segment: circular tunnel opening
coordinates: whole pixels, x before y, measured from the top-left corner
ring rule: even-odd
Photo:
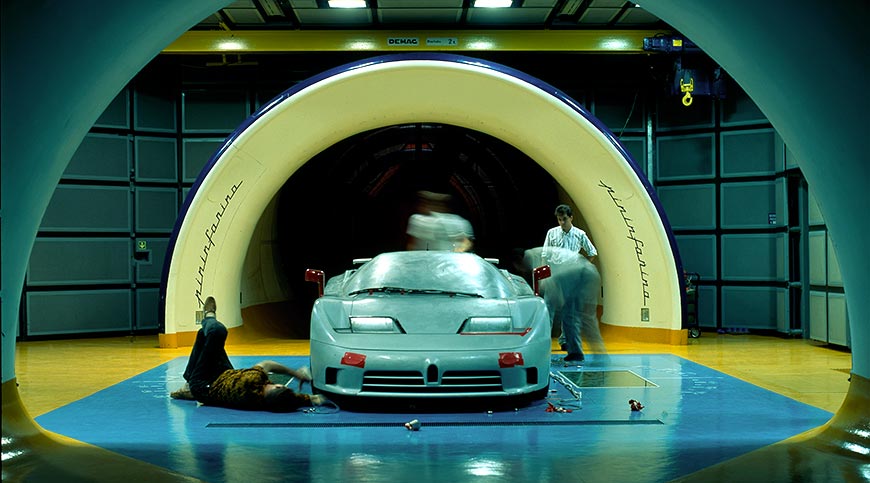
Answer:
[[[486,134],[466,128],[437,123],[416,123],[384,127],[354,135],[323,151],[297,170],[279,191],[276,203],[276,268],[286,275],[291,299],[299,300],[308,310],[316,295],[302,279],[305,268],[323,268],[329,277],[350,268],[353,259],[371,257],[379,253],[407,249],[407,221],[417,208],[417,191],[426,190],[450,195],[450,210],[471,222],[475,234],[474,251],[483,257],[499,258],[506,267],[516,249],[541,245],[547,229],[553,225],[552,210],[560,201],[560,188],[553,178],[533,160],[509,144]]]
[[[553,225],[552,210],[557,201],[567,201],[577,209],[575,224],[589,232],[595,244],[608,247],[600,259],[605,307],[602,321],[625,332],[636,326],[635,319],[652,305],[648,327],[669,329],[656,336],[673,337],[681,303],[674,241],[663,224],[661,208],[627,153],[603,124],[565,95],[542,82],[503,67],[482,65],[457,56],[383,56],[361,67],[343,66],[290,90],[238,130],[212,162],[179,227],[179,240],[194,241],[174,247],[166,287],[166,334],[190,333],[189,312],[197,303],[184,294],[216,293],[226,300],[230,311],[243,309],[234,326],[251,327],[251,311],[288,302],[303,311],[266,314],[268,319],[296,328],[306,327],[316,288],[303,282],[304,268],[321,268],[331,277],[352,266],[351,259],[402,248],[411,202],[420,188],[445,191],[454,196],[454,210],[476,224],[477,252],[487,257],[510,258],[514,249],[540,245],[546,229]],[[199,226],[214,227],[215,212],[235,222],[198,233]],[[510,149],[486,136],[501,140],[527,156],[509,156]],[[453,131],[461,134],[451,141],[446,133]],[[202,251],[208,245],[207,267]],[[460,82],[464,90],[451,89]]]

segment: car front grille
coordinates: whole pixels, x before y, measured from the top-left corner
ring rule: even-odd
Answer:
[[[435,377],[428,376],[429,381],[420,371],[366,371],[363,377],[362,392],[379,393],[427,394],[442,393],[450,394],[471,393],[497,393],[503,391],[501,376],[498,371],[446,371],[441,377],[440,381]]]

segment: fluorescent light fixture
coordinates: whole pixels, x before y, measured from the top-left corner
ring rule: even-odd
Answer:
[[[486,41],[480,40],[482,41],[472,41],[468,43],[468,48],[471,50],[490,50],[495,48],[495,44],[490,41]]]
[[[329,0],[328,4],[330,8],[367,8],[366,0]]]
[[[374,50],[378,47],[374,42],[370,41],[353,41],[346,45],[349,50]],[[354,265],[357,265],[355,258]]]
[[[512,4],[512,0],[475,0],[474,4],[473,6],[477,8],[504,8],[511,7]]]
[[[622,39],[610,39],[606,40],[600,43],[601,48],[608,50],[625,50],[629,48],[629,43]]]
[[[234,40],[228,40],[226,41],[222,41],[217,44],[217,49],[223,51],[233,51],[244,50],[247,46],[242,42]]]

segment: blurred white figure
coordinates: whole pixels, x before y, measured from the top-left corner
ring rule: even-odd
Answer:
[[[582,342],[584,338],[592,351],[605,354],[606,348],[598,326],[597,311],[601,282],[599,273],[596,267],[576,251],[558,247],[548,247],[547,251],[554,259],[558,259],[561,263],[550,263],[551,277],[541,281],[540,290],[550,312],[551,323],[557,318],[561,321],[562,335],[567,353],[565,361],[582,362],[585,358],[582,349]],[[542,254],[544,247],[526,250],[523,263],[530,269],[543,265]]]
[[[473,244],[473,230],[471,224],[465,219],[458,215],[450,213],[449,206],[450,195],[425,191],[421,191],[417,194],[419,198],[419,213],[413,214],[408,221],[407,233],[409,236],[407,250],[434,250],[464,252],[471,251]]]

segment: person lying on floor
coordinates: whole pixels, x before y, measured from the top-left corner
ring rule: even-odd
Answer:
[[[313,406],[322,404],[324,400],[323,396],[297,393],[283,385],[271,383],[268,373],[289,375],[302,381],[310,381],[311,377],[307,367],[295,370],[273,361],[262,361],[250,368],[242,369],[234,369],[225,350],[227,335],[227,328],[216,319],[216,300],[209,296],[204,303],[204,317],[194,343],[186,369],[183,375],[186,382],[181,388],[171,393],[170,397],[177,399],[195,400],[205,405],[247,410],[261,410],[275,412],[290,412],[304,406]]]

